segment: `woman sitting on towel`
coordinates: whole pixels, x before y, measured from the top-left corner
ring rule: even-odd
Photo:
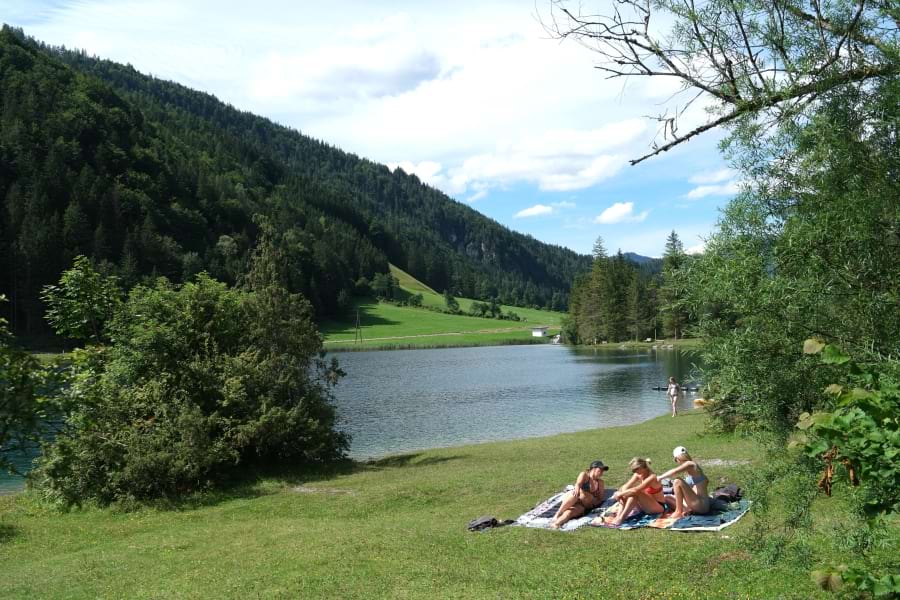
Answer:
[[[634,457],[629,464],[629,468],[633,471],[633,476],[612,496],[622,504],[616,516],[608,524],[618,526],[637,508],[648,514],[660,514],[666,511],[670,505],[663,493],[662,485],[657,477],[650,468],[650,459]]]
[[[665,478],[684,473],[683,479],[677,479],[673,482],[676,508],[672,515],[673,519],[692,514],[707,514],[710,510],[711,500],[708,494],[708,480],[699,464],[691,458],[686,448],[678,445],[673,451],[674,460],[679,465],[659,476]]]
[[[568,520],[582,516],[602,504],[605,496],[605,484],[601,476],[609,469],[600,459],[591,463],[589,467],[578,476],[573,490],[565,496],[561,505],[554,517],[550,527],[558,529]]]

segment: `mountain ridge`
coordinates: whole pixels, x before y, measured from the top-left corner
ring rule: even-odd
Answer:
[[[229,283],[236,283],[244,269],[262,217],[276,228],[294,268],[291,286],[309,297],[319,315],[333,314],[375,273],[386,272],[390,260],[434,288],[473,298],[499,298],[504,304],[565,309],[573,277],[590,269],[590,258],[509,229],[400,170],[393,170],[217,100],[213,95],[138,73],[133,67],[42,44],[7,26],[0,34],[0,76],[4,82],[3,134],[0,138],[0,198],[9,220],[0,224],[0,240],[7,258],[0,267],[0,291],[15,299],[11,314],[15,329],[38,330],[42,313],[38,293],[42,285],[53,282],[75,254],[85,254],[131,285],[158,274],[180,282],[202,269]],[[37,131],[27,132],[27,123],[39,123]]]

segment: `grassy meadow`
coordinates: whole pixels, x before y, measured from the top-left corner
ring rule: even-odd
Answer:
[[[5,567],[0,589],[2,598],[301,598],[324,597],[369,598],[586,598],[828,598],[814,587],[807,567],[784,560],[767,565],[748,553],[745,540],[755,521],[753,511],[732,527],[717,533],[680,533],[662,530],[619,531],[589,528],[570,533],[509,527],[480,533],[466,532],[466,522],[484,513],[512,519],[570,482],[591,459],[601,458],[612,466],[605,480],[613,486],[627,479],[626,461],[635,455],[654,457],[660,470],[669,465],[671,447],[683,443],[703,462],[714,486],[724,479],[741,483],[741,466],[718,466],[710,460],[759,462],[761,450],[748,439],[704,434],[705,415],[696,411],[675,419],[662,417],[637,425],[531,439],[424,451],[318,473],[302,472],[268,475],[176,507],[139,509],[131,512],[85,508],[61,514],[24,495],[0,497],[0,562]],[[816,505],[817,525],[826,528],[841,521],[841,489],[835,496]],[[813,539],[814,563],[842,560]]]
[[[502,306],[503,313],[515,312],[523,321],[514,321],[446,314],[409,306],[399,306],[370,299],[357,301],[346,320],[324,320],[320,326],[327,348],[335,350],[465,346],[544,343],[548,339],[532,338],[531,328],[537,326],[549,326],[548,337],[557,334],[563,313],[525,308]],[[399,280],[401,300],[416,294],[423,294],[423,306],[445,308],[443,296],[391,264],[391,273]],[[363,343],[355,342],[355,319],[358,310]],[[474,300],[457,297],[461,311],[468,312]]]

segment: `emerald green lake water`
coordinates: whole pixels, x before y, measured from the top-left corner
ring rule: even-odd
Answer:
[[[600,427],[632,424],[669,412],[665,393],[651,388],[664,385],[670,375],[683,382],[690,378],[694,357],[679,350],[622,350],[614,348],[585,349],[548,345],[334,353],[347,375],[337,386],[335,397],[340,427],[352,434],[351,457],[363,459],[430,448],[549,435]],[[22,488],[23,479],[1,474],[0,494]],[[21,468],[26,470],[34,456],[13,456]],[[690,408],[693,397],[689,394],[682,399],[683,408]]]

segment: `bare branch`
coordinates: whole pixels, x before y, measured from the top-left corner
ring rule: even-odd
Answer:
[[[765,108],[769,108],[790,100],[799,99],[819,94],[820,88],[829,89],[835,86],[838,82],[822,81],[814,81],[807,84],[789,89],[739,105],[735,109],[711,122],[692,130],[687,134],[672,141],[637,159],[629,160],[630,165],[635,165],[653,156],[667,151],[699,134]],[[862,68],[842,75],[840,83],[846,84],[879,77],[894,76],[898,75],[898,69],[890,67],[881,70],[866,68]]]
[[[797,115],[831,90],[877,77],[897,76],[899,70],[896,45],[899,27],[890,27],[898,17],[890,0],[857,0],[851,5],[813,0],[738,1],[734,0],[654,0],[613,0],[609,15],[588,15],[568,7],[566,0],[550,0],[554,16],[549,33],[558,39],[573,39],[600,55],[601,61],[595,66],[610,78],[635,76],[652,77],[675,77],[685,84],[681,94],[691,89],[718,102],[719,118],[682,136],[678,135],[678,120],[699,95],[694,97],[683,107],[656,117],[664,144],[654,144],[654,152],[631,162],[635,164],[716,126],[726,125],[742,117],[763,118],[769,110],[778,118]],[[662,34],[650,27],[658,10],[675,19],[675,26]]]

